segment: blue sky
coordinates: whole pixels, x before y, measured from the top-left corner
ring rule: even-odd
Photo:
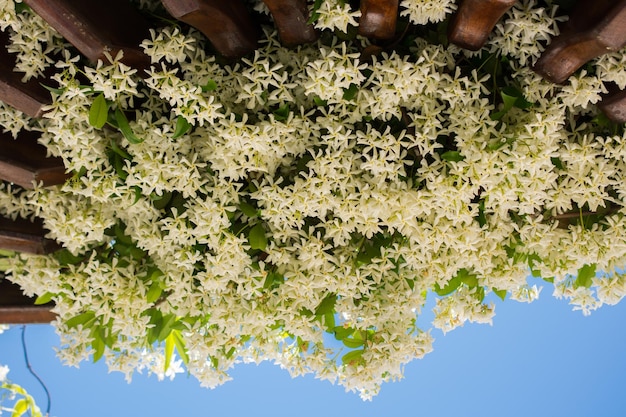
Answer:
[[[445,335],[435,331],[435,351],[407,366],[404,381],[385,385],[372,402],[364,402],[355,394],[344,392],[343,388],[310,377],[291,379],[286,372],[271,364],[238,366],[233,373],[234,380],[214,390],[201,388],[195,379],[179,375],[175,381],[158,382],[155,377],[136,375],[128,385],[121,374],[108,374],[104,364],[83,363],[80,369],[61,366],[52,348],[59,342],[50,325],[28,325],[26,336],[32,365],[49,387],[52,399],[51,416],[70,417],[183,416],[187,417],[230,416],[316,417],[325,416],[480,416],[621,417],[625,416],[624,390],[626,383],[626,302],[614,307],[606,306],[585,317],[563,301],[553,299],[545,287],[539,300],[530,305],[508,300],[497,304],[493,326],[468,324]],[[43,391],[28,373],[23,361],[19,325],[0,335],[0,362],[10,366],[10,379],[27,387],[45,410],[46,403]]]

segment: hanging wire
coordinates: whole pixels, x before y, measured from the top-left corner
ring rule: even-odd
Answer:
[[[50,393],[45,384],[42,380],[34,371],[30,363],[28,356],[26,342],[25,337],[26,327],[24,324],[21,328],[21,337],[22,345],[26,366],[31,374],[34,376],[43,388],[46,394],[47,398],[47,403],[46,416],[50,416],[51,400]]]

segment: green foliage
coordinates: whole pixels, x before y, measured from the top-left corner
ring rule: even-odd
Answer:
[[[574,284],[575,288],[581,287],[590,288],[593,282],[593,279],[596,275],[596,270],[597,264],[589,264],[591,265],[586,264],[578,270],[578,274]]]
[[[59,326],[77,339],[73,348],[92,359],[147,351],[159,359],[157,372],[171,371],[177,354],[186,364],[208,347],[209,378],[223,380],[225,370],[252,351],[280,353],[286,365],[321,373],[341,369],[340,381],[360,366],[349,386],[374,384],[398,377],[408,356],[396,357],[407,342],[413,352],[428,351],[431,342],[417,326],[418,313],[429,297],[437,297],[437,325],[445,331],[466,321],[489,322],[492,312],[484,302],[486,292],[516,300],[527,281],[512,282],[522,269],[537,277],[546,269],[567,277],[564,286],[593,288],[597,266],[606,264],[604,259],[571,272],[573,252],[600,253],[597,247],[582,250],[574,234],[603,232],[622,222],[619,188],[623,129],[587,106],[565,104],[566,90],[557,86],[542,97],[543,86],[525,81],[514,51],[505,53],[492,46],[469,56],[447,46],[447,19],[418,26],[402,14],[394,40],[363,43],[354,25],[322,31],[318,43],[294,49],[278,48],[278,38],[270,39],[255,55],[232,64],[220,60],[206,41],[182,27],[159,28],[154,49],[181,65],[154,67],[148,77],[118,75],[123,68],[115,63],[84,72],[85,60],[59,68],[59,88],[47,87],[55,97],[51,112],[82,106],[80,112],[29,122],[60,133],[48,143],[75,172],[67,186],[17,195],[3,187],[5,200],[20,199],[13,211],[36,207],[61,243],[69,246],[48,258],[8,259],[0,253],[0,270],[16,265],[15,280],[29,282],[51,272],[59,281],[42,283],[37,304],[57,303],[62,313]],[[607,170],[594,172],[594,162],[577,168],[578,152],[607,165]],[[146,322],[145,335],[125,334],[128,319]],[[579,200],[552,201],[553,192],[567,186]],[[328,23],[320,12],[325,0],[315,0],[309,22]],[[398,368],[392,376],[370,368],[374,363],[395,363]],[[196,48],[194,54],[166,49],[187,42]],[[93,141],[76,141],[76,127],[86,128]],[[100,82],[112,82],[105,99]],[[358,2],[337,2],[356,11]],[[591,194],[603,201],[578,202]],[[324,344],[331,333],[339,347]],[[602,182],[606,172],[607,184],[596,187],[587,180]],[[604,241],[596,235],[586,243]],[[580,83],[583,94],[593,90]],[[320,357],[328,359],[321,370]],[[574,248],[558,246],[567,241]]]
[[[172,139],[177,139],[184,135],[190,131],[192,126],[183,116],[178,116],[177,120],[176,121],[175,129],[173,134]]]
[[[267,246],[267,239],[264,228],[261,223],[254,225],[250,230],[248,238],[251,249],[260,250],[265,250]]]
[[[0,401],[5,398],[5,392],[8,393],[8,397],[12,399],[17,398],[15,402],[11,408],[6,408],[0,405],[0,410],[11,411],[11,417],[20,417],[28,413],[30,417],[42,417],[42,414],[33,397],[21,386],[13,383],[5,382],[0,383]]]
[[[114,116],[115,114],[115,121],[118,128],[122,133],[129,143],[134,144],[138,144],[144,141],[142,139],[138,138],[133,132],[129,124],[129,122],[124,112],[118,107],[115,111]]]
[[[90,109],[89,114],[89,124],[98,129],[102,128],[105,124],[107,122],[109,109],[108,103],[107,103],[103,93],[100,93],[94,100]]]
[[[512,86],[506,86],[500,90],[500,96],[502,100],[503,105],[500,111],[491,114],[491,118],[494,120],[500,120],[508,112],[515,107],[521,109],[527,109],[531,107],[532,103],[528,102],[523,96],[523,95],[519,90]]]

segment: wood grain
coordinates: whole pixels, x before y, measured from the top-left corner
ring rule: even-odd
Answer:
[[[549,81],[556,83],[563,83],[576,71],[589,61],[606,53],[617,51],[626,45],[626,0],[602,1],[590,7],[588,2],[580,1],[572,15],[573,21],[562,34],[553,39],[533,68],[536,72]]]
[[[150,60],[140,47],[141,42],[149,37],[149,24],[137,10],[126,0],[24,0],[31,8],[90,60],[94,62],[101,60],[108,63],[105,52],[114,57],[121,51],[125,54],[121,61],[127,65],[139,69],[149,68]]]
[[[359,27],[358,31],[360,35],[370,38],[379,39],[390,39],[395,36],[398,13],[399,0],[361,0],[360,5],[361,16],[359,22]]]
[[[271,13],[278,31],[282,44],[287,47],[314,42],[318,38],[318,34],[313,25],[307,23],[309,16],[306,0],[262,0],[269,9]]]
[[[37,141],[41,134],[23,131],[18,134],[18,138],[14,139],[9,133],[0,133],[0,179],[5,181],[14,183],[28,189],[34,188],[34,184],[42,183],[45,187],[64,183],[71,176],[66,171],[63,162],[60,158],[48,157],[46,148]]]
[[[14,69],[16,60],[13,54],[8,53],[6,47],[9,43],[9,36],[4,32],[0,31],[0,101],[1,101],[32,117],[40,117],[43,113],[42,107],[51,103],[51,97],[49,92],[39,84],[40,80],[32,79],[27,82],[22,82],[23,73],[15,72]]]
[[[517,0],[462,0],[458,6],[456,13],[452,17],[448,27],[448,41],[462,48],[470,50],[478,50],[482,48],[486,42],[496,24],[509,9],[514,5]]]
[[[14,220],[4,217],[0,217],[0,249],[36,254],[47,254],[60,249],[60,245],[55,241],[45,238],[47,231],[44,229],[42,220],[37,219],[33,222],[19,218]]]
[[[229,58],[238,58],[248,54],[257,48],[258,36],[258,29],[241,0],[161,0],[166,9],[173,17],[186,23],[198,29],[206,36],[217,51],[222,55]]]

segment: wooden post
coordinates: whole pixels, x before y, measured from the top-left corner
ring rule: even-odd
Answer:
[[[0,133],[0,179],[31,189],[40,182],[45,186],[61,184],[71,176],[65,172],[63,161],[59,158],[47,157],[47,152],[45,147],[37,142],[39,134],[35,132],[22,131],[15,140],[9,133]]]
[[[49,323],[55,319],[56,315],[51,312],[52,304],[38,306],[34,304],[35,299],[25,296],[20,287],[5,279],[4,276],[0,276],[0,324],[20,324],[43,323]]]
[[[124,55],[121,61],[134,68],[141,69],[148,68],[150,64],[150,58],[142,52],[140,44],[144,39],[149,38],[149,24],[127,0],[23,0],[27,4],[91,61],[95,62],[101,60],[108,63],[104,53],[109,52],[113,59],[119,51],[123,51]]]
[[[257,27],[251,18],[244,4],[239,0],[161,0],[168,12],[174,17],[198,29],[206,36],[217,51],[222,55],[229,58],[239,58],[251,52],[257,48],[258,34]]]
[[[611,94],[603,99],[598,105],[601,111],[611,120],[617,123],[626,123],[626,90],[622,90],[618,92]]]
[[[269,9],[276,24],[281,41],[284,46],[290,47],[302,44],[314,42],[319,37],[313,25],[307,23],[309,18],[306,0],[263,0]]]
[[[481,49],[487,40],[494,27],[501,18],[514,4],[518,0],[462,0],[459,5],[448,26],[448,38],[450,42],[462,48],[475,51]]]
[[[396,27],[399,0],[361,0],[360,4],[361,16],[359,22],[359,34],[368,38],[383,39],[388,39],[393,38],[396,32]]]
[[[39,84],[39,80],[32,79],[27,82],[22,82],[23,73],[15,72],[14,69],[16,60],[14,55],[9,53],[5,47],[9,42],[9,36],[0,30],[0,101],[5,103],[32,117],[39,117],[43,114],[42,107],[51,103],[51,97],[48,91]]]
[[[564,33],[555,38],[542,54],[533,69],[544,78],[555,83],[563,83],[576,71],[588,61],[606,53],[617,51],[626,45],[626,0],[603,0],[594,2],[592,7],[585,1],[580,1],[573,13],[574,22],[566,29]]]
[[[8,218],[0,216],[0,249],[37,254],[47,254],[60,249],[60,245],[55,241],[45,238],[47,232],[43,227],[43,223],[41,219],[37,219],[33,222],[23,219],[12,220]]]

